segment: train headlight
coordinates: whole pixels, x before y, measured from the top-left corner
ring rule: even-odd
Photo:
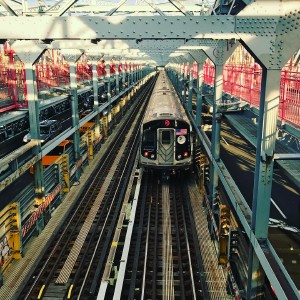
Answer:
[[[144,153],[145,158],[146,156],[147,158],[149,154],[146,150]]]
[[[189,153],[188,152],[184,152],[184,157],[188,157],[189,155]]]
[[[151,154],[151,158],[154,159],[155,155],[154,157],[154,154]]]
[[[179,159],[181,159],[182,155],[179,154],[177,157]]]

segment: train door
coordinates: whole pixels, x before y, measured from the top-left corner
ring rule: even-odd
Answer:
[[[158,140],[157,151],[157,155],[158,165],[162,164],[171,165],[174,163],[175,139],[174,140],[175,130],[173,129],[158,129]]]

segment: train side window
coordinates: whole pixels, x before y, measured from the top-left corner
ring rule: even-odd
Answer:
[[[162,139],[162,144],[163,144],[167,145],[171,143],[171,132],[169,131],[162,131],[162,137],[161,135]]]

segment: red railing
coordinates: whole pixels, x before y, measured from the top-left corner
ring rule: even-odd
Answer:
[[[211,64],[205,63],[203,66],[203,77],[204,83],[208,84],[209,85],[214,85],[214,75],[215,69],[213,64]]]
[[[223,72],[223,91],[234,97],[248,102],[252,106],[259,108],[262,71],[261,67],[256,63],[252,65],[242,65],[225,64]],[[278,115],[279,119],[283,122],[287,122],[300,127],[300,72],[295,67],[291,68],[290,64],[282,69],[280,87],[280,101]],[[204,76],[204,82],[209,85],[214,85],[214,64],[206,62],[203,66]]]
[[[25,81],[23,78],[24,73],[21,71],[20,73],[20,65],[22,69],[23,64],[15,60],[15,53],[6,42],[5,45],[0,48],[0,112],[2,112],[16,108],[23,105],[26,98],[27,97],[23,94],[25,90],[20,87]],[[18,100],[21,99],[21,102]]]
[[[107,76],[106,75],[106,66],[104,61],[100,61],[97,65],[97,73],[99,77]]]
[[[21,107],[28,107],[27,97],[26,74],[24,64],[18,60],[14,52],[6,42],[5,46],[0,46],[0,112],[1,112]],[[51,52],[47,51],[35,66],[37,91],[48,90],[52,87],[65,86],[70,84],[70,71],[69,64],[65,62],[59,51],[55,52],[54,50]],[[92,65],[88,63],[87,57],[83,57],[76,65],[76,78],[78,82],[92,79]],[[106,75],[106,65],[104,60],[101,60],[97,66],[97,72],[99,77]],[[111,61],[110,66],[110,73],[113,74],[116,72],[116,65],[114,61]],[[133,65],[125,63],[125,69],[129,70]],[[122,63],[119,63],[119,72],[122,72]]]
[[[285,69],[282,71],[281,82],[281,88],[280,99],[279,114],[282,120],[298,125],[300,125],[300,73],[292,70]]]
[[[86,80],[91,80],[92,78],[92,65],[85,63],[77,63],[76,72],[76,79],[78,82]]]

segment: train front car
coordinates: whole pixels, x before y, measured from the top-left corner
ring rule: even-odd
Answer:
[[[191,126],[183,108],[175,91],[164,71],[161,71],[158,78],[147,108],[141,130],[141,136],[140,161],[142,166],[146,169],[159,169],[163,171],[175,171],[179,169],[185,170],[190,168],[192,164],[192,150],[193,152],[191,133]]]

